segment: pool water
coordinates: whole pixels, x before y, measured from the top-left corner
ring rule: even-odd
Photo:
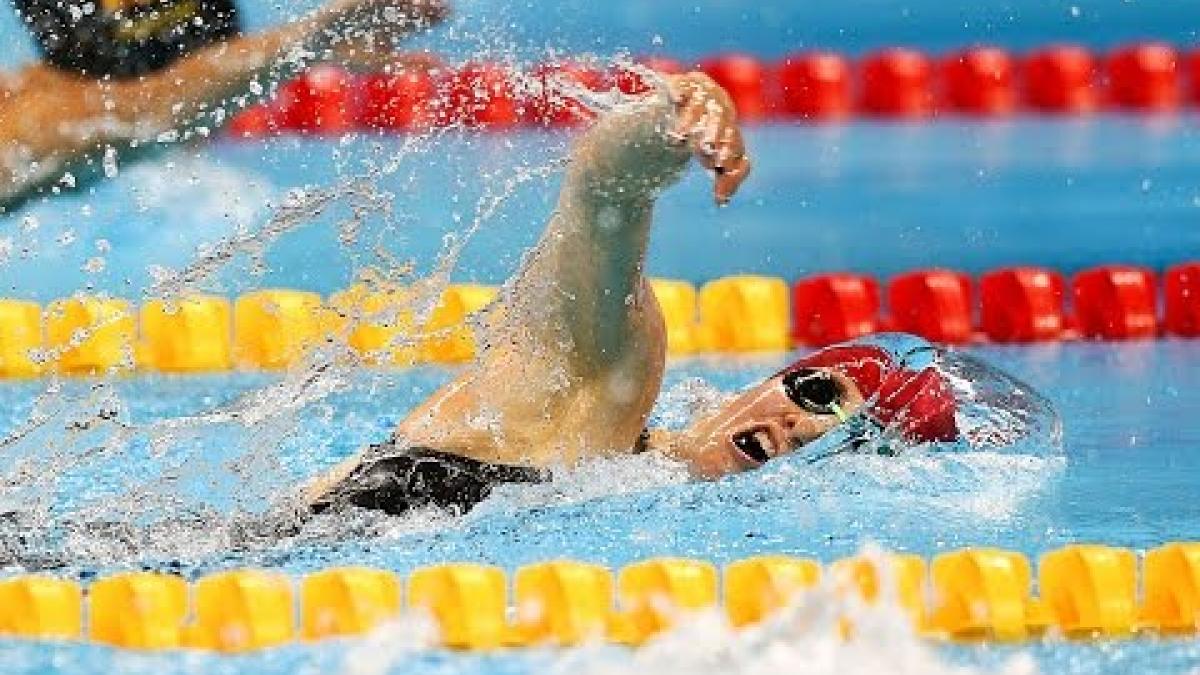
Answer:
[[[786,551],[827,560],[852,554],[866,541],[924,554],[971,545],[999,546],[1034,554],[1074,541],[1096,541],[1140,548],[1200,536],[1200,507],[1186,497],[1200,474],[1200,460],[1193,451],[1200,431],[1183,422],[1199,403],[1190,379],[1200,354],[1190,343],[1167,341],[1125,345],[1079,344],[1024,348],[978,348],[971,351],[1022,376],[1052,399],[1064,417],[1066,460],[1025,454],[909,454],[903,461],[884,457],[846,456],[810,466],[780,460],[761,470],[713,483],[688,483],[668,464],[646,457],[604,461],[581,468],[548,486],[508,487],[467,516],[450,520],[420,516],[377,522],[381,529],[308,548],[298,540],[243,554],[248,561],[270,560],[294,572],[354,561],[402,570],[444,560],[484,560],[511,567],[559,555],[576,556],[616,566],[652,555],[691,555],[723,562],[765,551]],[[35,436],[12,447],[5,460],[11,478],[14,457],[29,444],[43,461],[74,450],[77,464],[44,471],[38,487],[53,505],[51,518],[126,514],[169,484],[179,510],[207,508],[223,513],[260,510],[283,490],[386,435],[400,417],[450,374],[431,369],[389,374],[359,374],[340,391],[292,412],[275,401],[266,420],[245,412],[244,422],[215,420],[216,412],[237,409],[246,402],[238,394],[268,383],[268,376],[134,377],[113,385],[121,404],[120,423],[72,435],[62,430],[97,405],[97,383],[69,383],[43,423],[50,444]],[[691,359],[673,364],[656,416],[668,425],[714,388],[730,392],[771,374],[782,362],[782,356],[748,361]],[[219,542],[214,553],[188,551],[202,544],[203,532],[184,541],[148,542],[145,551],[114,552],[71,563],[66,569],[85,574],[113,566],[172,563],[199,572],[230,564]],[[25,418],[33,385],[2,389],[5,433]],[[182,430],[177,422],[202,410],[209,416]],[[83,459],[77,450],[102,448]],[[174,421],[170,431],[155,422]]]
[[[268,376],[136,377],[113,383],[125,427],[94,428],[86,439],[61,432],[64,425],[107,397],[94,381],[66,385],[46,425],[50,448],[33,443],[47,472],[36,490],[51,505],[47,523],[63,537],[67,560],[40,559],[64,574],[86,579],[99,572],[140,567],[175,570],[189,576],[238,565],[268,566],[297,574],[345,563],[374,565],[405,573],[417,566],[450,560],[487,562],[511,569],[529,562],[565,556],[615,566],[656,555],[694,556],[720,563],[764,552],[790,553],[828,561],[858,552],[865,542],[927,556],[968,545],[998,546],[1034,555],[1063,544],[1085,541],[1140,548],[1200,537],[1200,508],[1193,498],[1200,462],[1194,451],[1200,431],[1187,422],[1200,404],[1192,381],[1200,353],[1191,342],[1160,341],[1125,345],[1082,344],[974,348],[976,354],[1025,378],[1052,399],[1064,417],[1066,460],[1002,454],[847,456],[810,466],[785,461],[717,483],[686,483],[673,468],[647,457],[599,462],[544,486],[506,488],[463,518],[423,515],[312,527],[304,535],[230,550],[230,512],[260,510],[281,490],[382,436],[401,414],[450,374],[440,369],[358,374],[322,401],[260,421],[204,424],[177,436],[162,455],[147,446],[165,432],[154,421],[239,406],[238,394],[271,384]],[[17,672],[105,672],[110,668],[245,672],[337,671],[374,646],[353,642],[289,648],[247,657],[130,655],[85,645],[0,644],[0,657]],[[1200,664],[1194,639],[1089,645],[1054,643],[1016,648],[941,648],[908,664],[921,672],[953,663],[1012,668],[1029,658],[1049,672],[1088,672],[1155,667],[1179,673]],[[395,659],[380,671],[525,672],[580,659],[589,668],[635,668],[623,651],[603,650],[589,657],[546,652],[454,657],[396,647]],[[712,391],[694,379],[728,392],[771,373],[783,358],[754,359],[686,360],[673,364],[657,415],[667,423]],[[23,418],[36,385],[9,385],[0,390],[5,432]],[[899,622],[882,622],[874,639],[925,651]],[[145,528],[121,532],[70,530],[71,521],[139,521]],[[151,521],[172,513],[203,513],[203,520],[156,528]],[[872,646],[852,643],[839,658],[851,669]],[[738,639],[713,627],[701,625],[720,646],[737,651]],[[778,642],[800,655],[808,639],[784,633]],[[49,476],[53,463],[67,455],[78,463]],[[6,455],[5,477],[12,478],[11,452]],[[79,450],[101,447],[84,461]],[[23,552],[38,561],[36,543]],[[737,666],[754,673],[753,658]]]
[[[966,546],[991,545],[1033,554],[1083,540],[1143,549],[1173,540],[1200,540],[1198,342],[973,347],[969,350],[1030,382],[1054,402],[1063,417],[1065,458],[1019,454],[907,454],[896,458],[844,456],[811,467],[786,461],[716,483],[692,483],[653,456],[588,464],[546,486],[505,488],[464,518],[431,515],[317,522],[297,536],[248,541],[243,526],[300,482],[386,434],[408,409],[453,374],[442,368],[341,373],[309,381],[304,372],[0,383],[0,513],[0,553],[83,581],[113,570],[148,567],[194,575],[247,564],[299,574],[336,565],[371,564],[405,573],[417,566],[451,560],[483,561],[506,567],[566,556],[616,566],[655,555],[693,556],[719,563],[769,551],[833,560],[872,546],[927,555]],[[712,207],[705,178],[694,171],[660,203],[649,263],[651,274],[698,281],[751,271],[794,279],[817,271],[850,270],[885,277],[921,266],[949,266],[975,274],[1006,264],[1038,264],[1069,272],[1108,261],[1163,266],[1200,256],[1200,149],[1194,112],[1168,116],[1009,120],[983,123],[947,118],[926,124],[765,125],[748,132],[756,174],[729,208]],[[222,240],[259,229],[281,206],[324,191],[340,195],[272,241],[255,241],[197,287],[229,295],[269,285],[332,292],[348,286],[363,269],[412,261],[417,276],[452,262],[454,280],[498,283],[510,274],[550,213],[568,134],[525,133],[272,140],[171,147],[142,165],[122,162],[115,178],[26,206],[0,229],[0,294],[45,301],[84,290],[141,300]],[[427,625],[412,616],[368,639],[293,646],[245,656],[133,654],[90,645],[0,641],[0,664],[11,673],[119,672],[346,673],[690,672],[939,673],[961,667],[1008,672],[1193,672],[1200,667],[1200,643],[1193,639],[971,647],[935,646],[914,637],[890,607],[856,612],[861,629],[850,643],[830,637],[828,618],[845,609],[821,596],[755,636],[735,636],[708,616],[634,655],[613,647],[464,655],[419,648]],[[807,46],[857,53],[897,42],[939,51],[982,40],[1019,50],[1066,39],[1101,48],[1150,35],[1182,44],[1195,40],[1196,10],[1176,3],[1078,2],[1009,3],[875,2],[758,3],[567,2],[514,5],[463,0],[456,29],[420,42],[454,58],[491,54],[537,61],[547,50],[656,53],[692,58],[752,44],[765,59]],[[692,406],[759,380],[786,361],[777,356],[698,358],[673,362],[656,415],[673,424]],[[0,15],[0,37],[15,45],[0,60],[10,68],[32,57],[11,14]],[[282,6],[244,3],[249,27],[268,26],[313,1]],[[494,214],[480,207],[499,195]]]
[[[1035,554],[1065,543],[1092,541],[1141,548],[1200,537],[1196,410],[1200,345],[1167,340],[1130,344],[1062,344],[972,349],[1047,393],[1063,413],[1066,462],[1018,455],[843,457],[812,468],[786,463],[714,484],[686,483],[678,471],[645,457],[588,466],[548,486],[503,491],[464,518],[414,517],[325,523],[291,538],[246,543],[239,522],[267,509],[281,493],[386,433],[405,412],[450,375],[447,370],[359,371],[301,387],[305,374],[164,377],[0,384],[1,432],[10,434],[33,419],[45,420],[0,457],[6,507],[24,515],[0,535],[21,533],[20,558],[83,579],[111,570],[148,567],[193,575],[243,564],[300,572],[349,563],[397,569],[450,560],[486,561],[508,567],[564,555],[616,566],[652,555],[691,555],[720,563],[763,552],[785,552],[828,560],[858,552],[865,542],[926,555],[967,545],[992,545]],[[753,271],[793,278],[820,270],[849,269],[883,276],[919,266],[946,265],[976,273],[1000,265],[1034,262],[1068,271],[1112,260],[1162,266],[1200,254],[1196,137],[1191,117],[1145,119],[1108,116],[1087,120],[1020,119],[996,125],[946,121],[925,125],[856,124],[824,128],[769,126],[750,131],[758,171],[739,200],[725,210],[710,206],[704,177],[693,172],[660,206],[650,261],[652,274],[703,281],[722,274]],[[407,150],[403,138],[331,140],[285,139],[174,150],[85,191],[34,205],[13,219],[12,237],[29,256],[13,255],[0,269],[5,294],[44,301],[83,289],[142,299],[165,268],[182,269],[203,253],[198,247],[261,223],[298,188],[335,185],[399,156],[375,184],[394,193],[391,210],[368,218],[350,243],[342,237],[349,196],[269,244],[261,261],[245,254],[201,287],[226,294],[274,284],[330,292],[348,286],[357,270],[380,264],[379,247],[427,274],[457,241],[443,238],[480,223],[454,266],[453,279],[494,283],[508,275],[550,211],[565,135],[527,133],[513,136],[449,135],[429,141],[443,162]],[[1195,640],[1080,645],[1052,643],[1010,648],[931,648],[897,622],[882,621],[866,644],[843,645],[821,633],[783,631],[765,653],[710,625],[654,653],[539,652],[464,656],[408,649],[407,629],[376,639],[395,646],[387,659],[376,642],[299,646],[246,657],[130,655],[92,646],[5,643],[0,654],[12,672],[208,671],[250,672],[470,672],[704,670],[689,646],[698,642],[735,653],[704,657],[751,673],[768,666],[754,655],[769,653],[821,673],[819,655],[834,655],[830,672],[878,672],[877,653],[899,671],[934,672],[964,663],[988,670],[1039,667],[1048,672],[1155,670],[1181,673],[1200,665]],[[659,412],[668,422],[697,400],[754,382],[784,363],[782,355],[752,359],[698,358],[673,365]],[[493,215],[476,220],[477,204],[527,170]],[[108,409],[119,422],[94,423]]]
[[[747,137],[756,172],[733,203],[721,210],[713,206],[706,176],[694,170],[659,202],[649,258],[650,274],[703,282],[728,274],[757,273],[793,278],[831,270],[855,271],[883,278],[922,266],[946,266],[973,273],[1013,264],[1042,265],[1068,273],[1090,265],[1118,262],[1163,268],[1200,253],[1200,229],[1193,226],[1200,211],[1200,136],[1194,115],[1163,117],[1023,118],[989,124],[950,119],[928,124],[860,123],[822,127],[780,125],[751,128]],[[184,269],[206,244],[261,228],[269,214],[298,190],[343,186],[366,174],[390,202],[390,212],[367,219],[354,241],[346,241],[339,226],[351,213],[349,196],[338,200],[267,247],[264,267],[244,255],[219,270],[205,288],[231,293],[267,286],[295,287],[329,293],[346,287],[363,267],[381,264],[380,248],[399,261],[412,261],[418,274],[430,273],[447,249],[446,235],[458,236],[475,221],[478,203],[504,190],[505,198],[464,248],[454,270],[454,280],[499,284],[510,274],[551,213],[559,174],[553,163],[565,153],[569,134],[527,132],[510,134],[447,134],[416,143],[406,137],[365,135],[342,140],[282,138],[173,150],[158,160],[124,168],[115,179],[26,208],[5,235],[12,252],[0,255],[0,290],[7,295],[45,301],[87,288],[136,299],[154,285],[156,269]]]

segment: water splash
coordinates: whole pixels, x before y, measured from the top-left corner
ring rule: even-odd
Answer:
[[[119,389],[103,381],[81,386],[51,377],[22,420],[9,425],[0,443],[0,495],[11,510],[3,529],[8,532],[9,560],[56,565],[75,556],[102,564],[136,559],[139,554],[170,557],[214,554],[236,538],[239,525],[220,513],[228,506],[260,512],[279,482],[278,451],[302,416],[351,387],[362,386],[363,358],[348,346],[347,334],[363,323],[395,320],[394,316],[358,315],[283,377],[197,411],[149,420],[134,419],[124,407]],[[360,282],[408,287],[406,310],[421,324],[432,312],[471,240],[494,220],[501,208],[528,184],[549,181],[564,165],[561,157],[534,164],[518,153],[509,167],[473,178],[483,186],[465,225],[447,238],[429,273],[418,275],[412,262],[395,258],[384,246],[362,255],[360,243],[404,228],[404,215],[397,213],[397,195],[379,188],[381,181],[426,162],[452,159],[437,156],[440,141],[463,130],[452,125],[407,135],[396,145],[377,144],[359,167],[347,161],[342,179],[327,187],[311,186],[289,191],[260,226],[254,226],[255,210],[234,204],[232,232],[198,247],[194,258],[180,265],[149,264],[150,282],[142,300],[163,299],[169,306],[190,294],[219,291],[230,270],[242,265],[253,278],[268,271],[267,254],[272,248],[336,211],[347,213],[332,225],[345,254],[353,258]],[[145,165],[134,168],[136,198],[143,209],[160,202],[169,180]],[[214,432],[239,434],[238,450],[212,461],[200,453]],[[181,484],[209,480],[223,496],[216,503],[179,493]],[[180,134],[159,140],[160,131],[145,128],[134,135],[146,142],[176,143],[203,129],[199,121]],[[68,346],[38,354],[48,363],[105,325],[82,327]],[[168,160],[168,174],[197,173],[196,160]],[[437,333],[397,336],[388,349],[409,347]],[[371,373],[367,387],[398,387],[396,378]],[[82,476],[104,476],[98,486],[71,494]],[[313,54],[287,54],[280,68],[292,68]],[[213,534],[184,542],[187,530],[207,527]],[[114,149],[105,155],[106,171],[116,166],[120,156]],[[545,78],[523,78],[521,87],[547,86]],[[470,324],[482,332],[490,321],[483,313]],[[127,472],[123,466],[152,465],[148,472]],[[556,96],[563,96],[570,83],[555,82]],[[343,166],[340,146],[330,150],[333,160]],[[600,97],[584,105],[613,105]],[[415,184],[415,172],[400,188]],[[250,98],[233,102],[236,107],[254,101]],[[251,87],[266,96],[271,88]],[[514,63],[513,74],[527,70]]]

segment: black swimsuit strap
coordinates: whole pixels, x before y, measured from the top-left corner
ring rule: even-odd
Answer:
[[[485,462],[463,456],[422,447],[415,447],[405,454],[426,461],[433,461],[486,481],[497,483],[541,483],[551,480],[551,473],[546,469],[524,466]]]

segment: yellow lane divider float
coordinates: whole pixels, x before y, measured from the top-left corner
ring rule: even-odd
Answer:
[[[1196,634],[1200,620],[1200,543],[1171,543],[1145,553],[1139,594],[1137,557],[1132,550],[1094,545],[1073,545],[1042,555],[1037,573],[1038,598],[1032,595],[1032,567],[1022,554],[989,548],[966,549],[938,555],[928,564],[919,556],[899,554],[841,560],[823,569],[816,561],[777,555],[742,559],[726,566],[722,574],[709,562],[674,558],[651,559],[626,566],[616,575],[599,565],[564,560],[536,563],[516,570],[510,604],[508,579],[501,568],[477,564],[449,564],[415,569],[403,590],[400,578],[391,572],[353,566],[314,573],[299,581],[272,571],[244,570],[215,573],[190,585],[175,576],[144,571],[105,577],[87,586],[45,576],[23,576],[0,581],[0,635],[45,639],[81,639],[138,650],[189,648],[234,653],[305,641],[362,634],[399,615],[403,605],[431,616],[440,628],[442,645],[457,650],[488,650],[536,645],[571,645],[602,640],[636,646],[686,619],[689,613],[721,607],[734,628],[761,623],[817,586],[826,573],[837,591],[873,604],[888,590],[921,633],[939,639],[1017,641],[1039,637],[1049,631],[1070,639]],[[841,620],[843,635],[854,631],[850,618]]]
[[[130,303],[126,300],[107,298],[72,298],[53,302],[46,308],[44,316],[46,348],[55,355],[49,362],[52,367],[65,374],[91,374],[130,369],[134,366],[133,342],[136,331],[136,323]]]
[[[743,352],[786,351],[792,348],[789,290],[788,284],[781,278],[743,275],[727,277],[709,282],[702,287],[699,297],[700,324],[699,329],[699,341],[704,351]]]
[[[0,299],[0,376],[13,377],[29,377],[41,374],[42,366],[32,358],[33,353],[44,345],[41,308],[35,303],[13,300]]]
[[[49,372],[86,375],[142,370],[168,373],[217,372],[233,369],[278,370],[302,362],[309,350],[333,339],[351,346],[369,365],[406,366],[422,363],[461,363],[474,358],[477,346],[468,319],[496,299],[497,287],[461,283],[447,287],[434,307],[421,311],[418,298],[407,288],[381,289],[357,284],[324,300],[316,293],[285,289],[263,289],[232,299],[206,295],[149,300],[138,308],[121,299],[83,295],[50,303],[44,310],[35,303],[0,299],[0,377],[29,377]],[[664,315],[670,353],[782,351],[791,348],[788,286],[781,278],[737,276],[709,282],[700,291],[685,281],[655,279],[650,282]]]

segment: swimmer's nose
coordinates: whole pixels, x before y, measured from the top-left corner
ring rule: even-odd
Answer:
[[[789,435],[793,435],[796,429],[801,424],[801,415],[794,413],[788,413],[783,416],[781,423],[783,428]]]

